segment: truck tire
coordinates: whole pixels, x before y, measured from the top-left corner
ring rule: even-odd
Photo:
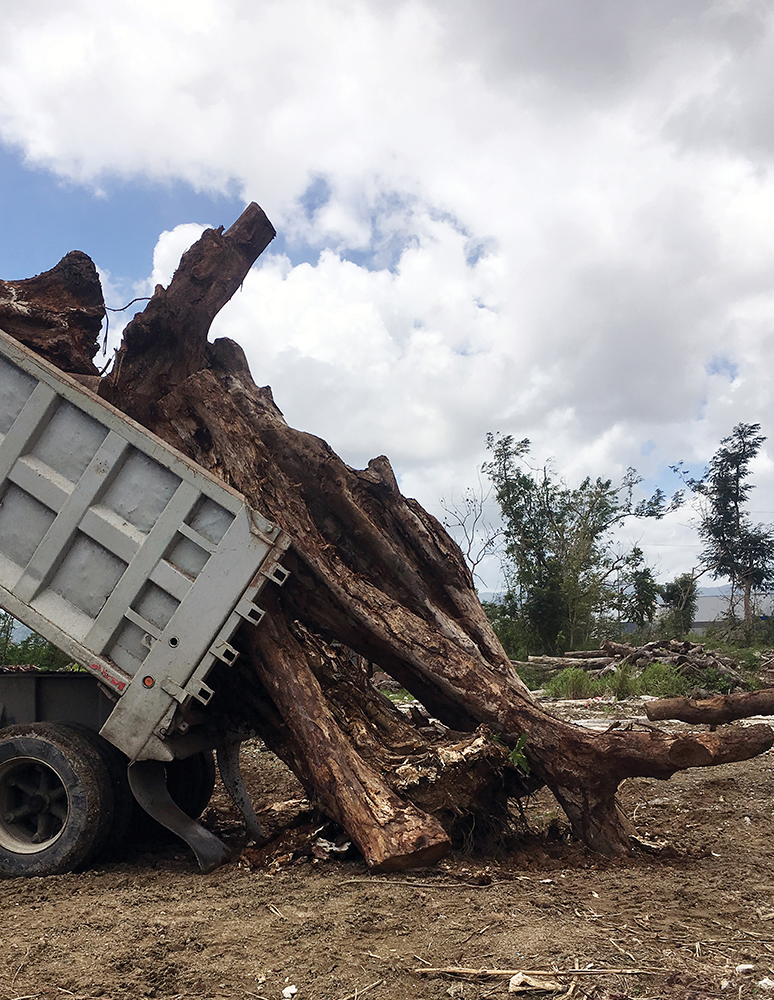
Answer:
[[[114,797],[111,776],[102,757],[91,741],[69,726],[48,723],[33,723],[8,727],[0,731],[0,877],[58,875],[85,866],[101,849],[110,831],[114,810]]]
[[[113,820],[104,844],[98,857],[117,858],[130,830],[136,804],[129,785],[127,770],[129,762],[125,755],[96,731],[83,724],[68,723],[68,727],[74,730],[90,743],[104,761],[111,779],[114,802]]]

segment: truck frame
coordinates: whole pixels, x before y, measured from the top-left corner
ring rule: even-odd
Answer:
[[[0,330],[0,607],[62,650],[87,673],[80,675],[0,674],[0,875],[47,874],[87,864],[126,814],[127,786],[145,811],[188,842],[205,872],[226,860],[226,846],[179,807],[168,789],[167,774],[201,771],[203,755],[216,749],[221,776],[254,838],[261,834],[238,769],[239,745],[246,733],[214,732],[208,710],[214,691],[206,682],[215,663],[233,664],[239,655],[230,640],[243,620],[257,626],[264,615],[256,600],[267,581],[282,586],[290,575],[280,562],[290,543],[289,535],[249,506],[244,497],[96,395]]]

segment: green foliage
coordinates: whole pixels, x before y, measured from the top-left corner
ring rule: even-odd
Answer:
[[[619,700],[645,695],[662,698],[686,696],[696,687],[719,693],[730,693],[736,684],[733,679],[713,668],[709,667],[689,678],[683,675],[677,667],[658,662],[650,663],[638,676],[628,663],[620,663],[616,671],[594,680],[582,668],[572,667],[564,669],[545,685],[545,692],[548,697],[559,699],[578,700],[609,696]],[[752,654],[748,657],[737,657],[736,669],[748,675],[747,686],[750,690],[754,689],[758,659]]]
[[[695,575],[691,573],[684,573],[675,577],[675,579],[661,587],[661,594],[666,613],[662,621],[662,628],[665,635],[682,639],[690,631],[695,617],[698,604],[698,594]]]
[[[661,663],[657,661],[648,665],[638,679],[639,685],[639,693],[661,698],[676,697],[689,694],[692,685],[686,678],[671,665]]]
[[[548,682],[545,688],[546,693],[549,697],[561,699],[575,700],[594,697],[602,693],[603,685],[598,681],[594,681],[585,670],[575,667],[569,667],[564,669]]]
[[[607,675],[598,682],[604,691],[611,694],[618,700],[623,700],[641,694],[640,678],[634,675],[630,664],[623,662],[617,668],[615,672]]]
[[[650,568],[638,564],[632,570],[630,576],[630,587],[627,612],[623,614],[624,619],[633,622],[640,629],[653,622],[657,609],[658,599],[661,595],[661,588],[656,581]],[[641,555],[640,550],[635,547],[635,551]]]
[[[657,662],[649,665],[638,677],[628,663],[622,663],[615,672],[593,681],[582,668],[567,668],[553,678],[545,687],[548,697],[577,700],[608,695],[620,700],[645,695],[660,697],[671,697],[688,694],[693,684],[672,666]],[[713,685],[720,675],[713,671]],[[721,690],[716,685],[710,690]]]
[[[514,747],[509,754],[509,761],[526,775],[530,775],[530,766],[524,753],[524,749],[527,743],[527,736],[523,734],[519,736]]]
[[[0,618],[0,650],[3,664],[33,664],[43,671],[76,670],[82,669],[72,663],[72,658],[58,649],[52,644],[37,634],[32,633],[22,640],[16,643],[11,640],[2,641],[2,630],[5,623]]]
[[[538,664],[533,665],[532,663],[521,661],[517,661],[515,665],[518,675],[528,689],[532,691],[543,688],[547,677],[547,670]]]
[[[417,699],[409,691],[402,687],[399,691],[382,691],[381,693],[391,701],[395,703],[415,702]]]
[[[667,509],[661,492],[635,507],[632,500],[633,489],[640,481],[633,469],[629,469],[621,485],[613,485],[612,480],[586,477],[577,487],[570,487],[546,464],[542,468],[529,466],[529,441],[489,435],[486,442],[493,458],[483,468],[491,480],[503,516],[508,596],[496,613],[495,629],[510,642],[511,656],[517,646],[552,654],[585,645],[593,635],[605,634],[604,621],[619,624],[624,620],[651,621],[655,612],[657,586],[638,548],[622,553],[615,550],[610,533],[629,516],[661,517]]]
[[[736,682],[731,677],[721,673],[712,667],[706,667],[694,680],[695,686],[699,687],[711,692],[716,692],[722,694],[731,694],[736,687]]]
[[[756,456],[766,438],[760,434],[760,424],[739,423],[722,441],[703,476],[697,479],[684,477],[687,486],[697,498],[699,506],[699,533],[705,546],[701,556],[702,564],[716,578],[729,578],[736,593],[741,595],[743,606],[744,640],[748,645],[752,640],[754,611],[751,596],[774,577],[774,530],[771,525],[754,524],[745,508],[753,486],[749,483],[750,463]],[[682,469],[679,465],[674,468],[682,474]]]
[[[508,591],[503,595],[502,599],[495,602],[482,602],[486,614],[498,638],[509,657],[516,660],[526,660],[530,646],[530,635],[528,625],[521,613],[521,609],[513,591]]]
[[[12,645],[13,630],[16,622],[12,615],[0,609],[0,664],[6,664],[9,662],[8,657],[9,650]]]

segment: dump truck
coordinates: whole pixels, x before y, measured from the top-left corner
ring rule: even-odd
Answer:
[[[0,672],[0,876],[58,874],[87,866],[108,843],[119,843],[137,806],[189,844],[204,872],[228,860],[228,850],[219,838],[195,821],[213,792],[215,752],[223,784],[242,813],[250,836],[260,838],[259,824],[239,770],[239,747],[251,733],[226,729],[212,720],[213,688],[207,682],[215,664],[227,669],[240,655],[231,641],[243,621],[258,626],[263,614],[257,599],[266,583],[283,586],[289,574],[281,563],[291,538],[248,504],[243,496],[70,377],[0,330],[0,607],[65,653],[78,668],[68,672]]]

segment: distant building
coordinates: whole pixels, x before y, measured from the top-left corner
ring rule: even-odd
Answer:
[[[710,623],[727,615],[731,590],[729,586],[711,587],[699,588],[696,615],[692,627],[692,631],[702,634]],[[774,594],[770,593],[754,594],[755,604],[761,614],[768,617],[774,613]]]

